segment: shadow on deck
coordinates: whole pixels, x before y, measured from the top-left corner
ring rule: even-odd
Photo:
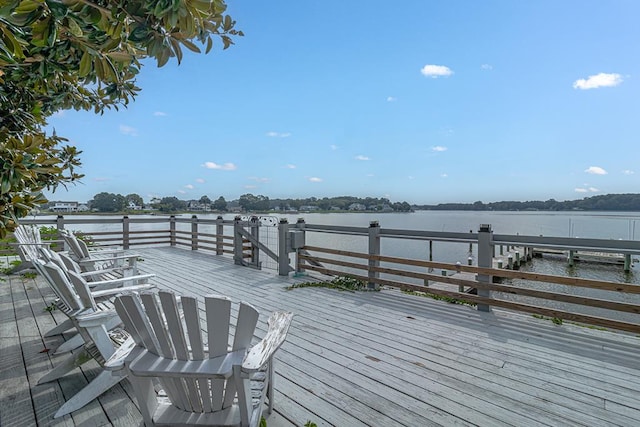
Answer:
[[[307,421],[334,426],[525,425],[640,426],[640,337],[567,325],[560,326],[528,316],[501,312],[481,313],[472,308],[408,295],[395,290],[367,293],[351,293],[319,288],[304,288],[288,291],[284,287],[307,278],[280,278],[276,274],[235,266],[229,259],[170,247],[134,250],[144,258],[140,268],[157,276],[155,282],[160,287],[194,295],[221,294],[253,304],[261,313],[258,335],[266,333],[265,319],[272,310],[283,309],[296,313],[287,340],[276,356],[276,411],[268,421],[269,427],[303,425]],[[60,313],[44,311],[54,296],[42,280],[13,275],[0,284],[0,426],[57,425],[140,425],[141,419],[126,380],[84,408],[58,420],[51,418],[59,406],[98,373],[96,364],[49,384],[36,385],[36,381],[63,358],[45,351],[62,343],[63,337],[42,338],[41,334],[63,319]]]

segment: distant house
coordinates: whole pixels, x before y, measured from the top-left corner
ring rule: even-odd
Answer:
[[[50,210],[51,208],[51,211],[56,212],[77,212],[78,210],[79,203],[75,201],[72,202],[68,201],[57,201],[52,203]]]
[[[77,211],[80,212],[86,212],[90,210],[87,204],[78,204]]]
[[[144,207],[135,204],[134,202],[130,201],[128,203],[128,209],[131,210],[142,210],[143,208]]]
[[[315,211],[319,209],[317,206],[307,205],[303,206],[300,206],[300,207],[299,211],[304,212],[306,212]]]
[[[366,206],[363,204],[357,203],[353,203],[349,205],[348,209],[352,211],[364,211],[366,210]]]

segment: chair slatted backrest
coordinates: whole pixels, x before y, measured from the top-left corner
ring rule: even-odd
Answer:
[[[18,247],[21,254],[25,261],[33,261],[39,258],[38,247],[43,244],[39,229],[36,225],[18,225],[14,231],[14,235],[19,245]]]
[[[59,298],[73,311],[77,311],[88,308],[73,288],[65,272],[52,262],[46,262],[44,265],[40,264],[43,269],[43,275]],[[38,260],[39,264],[42,260]]]
[[[208,329],[207,338],[205,342],[200,321],[200,312],[196,298],[184,296],[179,300],[175,293],[168,291],[160,291],[156,293],[144,292],[139,295],[131,294],[120,295],[116,298],[115,307],[127,330],[131,333],[137,345],[158,356],[182,361],[214,359],[226,355],[229,351],[228,345],[231,315],[231,302],[228,298],[219,296],[205,296],[205,321]],[[162,376],[160,372],[158,377],[173,406],[185,411],[198,413],[215,412],[232,405],[236,394],[235,382],[230,380],[198,378],[190,379]],[[232,350],[248,349],[257,323],[258,313],[256,309],[245,303],[241,303],[239,310]],[[182,317],[180,313],[180,302],[182,310]]]
[[[69,247],[69,250],[79,259],[83,259],[90,258],[90,255],[87,246],[79,239],[69,230],[61,230],[61,234],[66,243]]]

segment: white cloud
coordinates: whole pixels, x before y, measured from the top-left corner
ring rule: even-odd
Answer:
[[[372,160],[368,157],[363,155],[359,155],[355,157],[356,160],[365,161]]]
[[[204,183],[206,182],[205,179],[199,178],[198,177],[195,181],[199,183]]]
[[[621,75],[616,73],[600,73],[595,75],[590,76],[586,79],[580,79],[576,80],[573,84],[573,89],[579,89],[584,90],[597,88],[604,87],[611,87],[616,86],[622,83],[623,79]]]
[[[283,133],[271,131],[266,133],[266,135],[270,137],[276,137],[285,138],[291,136],[291,133],[287,132]]]
[[[634,173],[634,171],[632,170],[624,170],[621,172],[625,175],[633,175]]]
[[[386,102],[394,102],[398,99],[397,98],[392,96],[388,96],[386,100],[388,101]]]
[[[167,113],[161,111],[157,111],[153,113],[153,117],[154,116],[160,117],[167,116]]]
[[[178,190],[177,193],[180,194],[184,194],[182,195],[186,194],[186,191],[182,190]]]
[[[483,64],[479,67],[483,70],[492,70],[493,68],[493,66],[489,64]]]
[[[318,183],[324,181],[321,178],[317,177],[310,177],[309,180],[310,182],[314,182]]]
[[[447,77],[453,74],[453,71],[449,68],[445,66],[439,65],[432,65],[428,64],[423,67],[420,71],[424,76],[434,78],[443,77]]]
[[[262,177],[264,178],[254,177],[248,177],[247,179],[262,183],[265,183],[270,181],[270,178]]]
[[[258,187],[255,185],[245,185],[244,188],[247,189],[255,189]]]
[[[52,117],[61,118],[65,116],[66,115],[64,110],[60,110],[52,114]]]
[[[585,188],[584,187],[580,188],[575,188],[575,192],[582,193],[595,192],[599,192],[600,190],[594,187],[589,187]]]
[[[183,187],[189,189],[194,189],[194,186],[192,184],[188,184]]]
[[[223,170],[229,171],[238,169],[237,168],[236,164],[230,163],[218,164],[213,162],[205,162],[203,166],[208,169]]]
[[[331,150],[335,150],[334,151],[338,149],[338,146],[334,144],[330,145]]]
[[[285,167],[285,168],[290,169],[296,169],[296,166],[292,164],[287,164]]]
[[[410,176],[406,177],[410,180],[414,180],[416,178],[412,176]]]
[[[440,176],[440,177],[445,178],[449,177],[448,176],[448,174],[444,173],[443,172]]]
[[[607,171],[600,167],[596,166],[590,166],[589,168],[584,171],[585,172],[590,174],[599,175],[606,175],[607,173]]]
[[[434,146],[433,148],[432,146],[432,151],[437,152],[442,152],[447,151],[447,147],[441,146]]]
[[[135,128],[125,125],[120,125],[119,128],[121,133],[125,135],[134,136],[138,136],[137,131]]]
[[[372,173],[370,173],[365,175],[368,177],[372,177],[376,176]]]

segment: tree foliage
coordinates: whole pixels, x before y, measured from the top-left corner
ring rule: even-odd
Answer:
[[[246,211],[268,211],[270,208],[270,204],[268,196],[258,195],[256,196],[252,194],[248,193],[240,196],[239,200],[239,204],[242,209]]]
[[[217,38],[225,49],[233,44],[232,37],[242,35],[229,15],[225,14],[225,0],[4,0],[0,5],[0,236],[13,229],[18,219],[46,200],[40,192],[45,189],[54,190],[60,185],[75,182],[83,176],[77,173],[79,152],[62,138],[46,134],[43,128],[52,114],[64,109],[91,110],[100,114],[106,109],[126,106],[137,94],[136,77],[142,66],[141,59],[149,57],[155,59],[158,66],[163,66],[172,58],[182,61],[184,48],[194,52],[210,52]]]
[[[226,211],[227,209],[227,203],[224,197],[220,196],[218,199],[216,199],[212,206],[214,210],[219,211]]]
[[[95,209],[101,212],[118,212],[122,211],[125,207],[126,201],[125,197],[120,194],[116,194],[104,192],[102,192],[95,195],[93,199],[90,203],[91,209]]]
[[[135,193],[131,193],[124,197],[127,205],[131,203],[135,206],[143,207],[144,203],[143,198],[139,195]],[[130,206],[126,206],[127,208]]]
[[[177,212],[186,210],[187,202],[180,200],[173,196],[171,197],[165,197],[161,199],[160,203],[155,206],[158,209],[163,212]]]

